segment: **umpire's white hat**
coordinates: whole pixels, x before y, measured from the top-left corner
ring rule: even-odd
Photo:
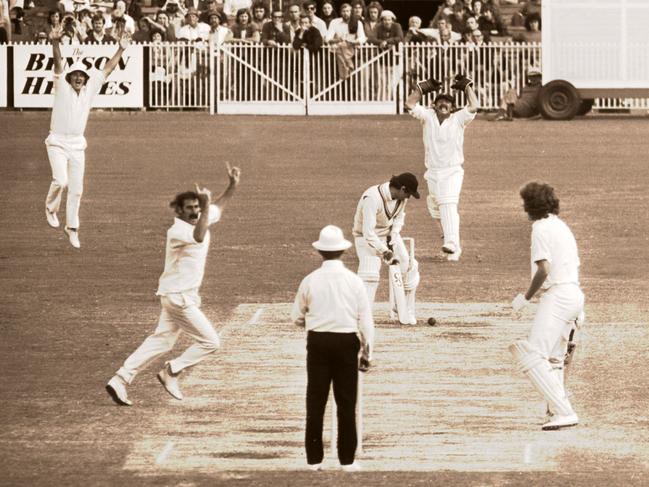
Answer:
[[[90,76],[88,69],[81,61],[82,60],[77,60],[69,67],[68,71],[65,76],[66,81],[70,82],[69,78],[72,73],[75,72],[82,72],[86,77],[86,81]]]
[[[312,243],[313,247],[317,250],[322,251],[342,251],[351,247],[352,243],[344,238],[343,232],[339,227],[332,225],[327,225],[320,231],[319,240]]]

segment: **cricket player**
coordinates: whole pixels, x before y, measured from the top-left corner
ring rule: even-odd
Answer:
[[[66,75],[62,78],[63,68],[63,61],[60,49],[60,41],[63,34],[62,27],[51,30],[50,39],[52,43],[54,62],[54,101],[51,118],[50,132],[45,142],[52,173],[52,181],[47,195],[45,212],[48,224],[55,228],[59,227],[58,213],[63,192],[68,187],[68,193],[66,207],[66,223],[64,230],[74,248],[80,248],[79,231],[79,209],[83,188],[86,141],[84,134],[92,102],[106,80],[118,64],[124,52],[131,43],[127,37],[120,39],[117,51],[101,71],[95,70],[90,71],[80,60],[71,65]]]
[[[563,369],[571,333],[583,321],[584,296],[579,284],[579,269],[580,263],[576,241],[570,229],[559,217],[559,201],[550,185],[540,182],[528,182],[520,191],[525,211],[532,222],[531,253],[532,280],[527,291],[516,296],[512,303],[513,311],[519,311],[539,292],[541,297],[531,331],[527,339],[517,341],[509,347],[520,368],[549,404],[550,419],[542,426],[542,430],[554,430],[578,424],[578,418],[567,397],[563,381]]]
[[[464,156],[463,149],[465,128],[473,120],[478,109],[478,100],[473,88],[473,81],[465,76],[457,75],[451,88],[464,92],[467,98],[467,106],[454,112],[454,97],[446,93],[440,93],[435,97],[432,108],[425,108],[419,103],[424,95],[441,88],[441,83],[433,79],[418,82],[416,87],[407,98],[405,105],[410,114],[422,123],[426,171],[424,176],[427,182],[429,193],[426,205],[433,220],[441,224],[443,239],[442,251],[446,254],[449,261],[458,261],[462,252],[460,240],[460,219],[458,208],[464,173]]]
[[[321,230],[318,240],[312,244],[324,260],[321,267],[308,275],[300,283],[291,312],[292,322],[307,329],[307,378],[306,405],[307,409],[305,443],[308,466],[310,470],[321,470],[324,456],[322,436],[324,415],[330,388],[333,383],[334,396],[337,407],[338,431],[338,457],[342,470],[351,472],[360,470],[360,465],[354,460],[358,441],[356,425],[356,409],[359,366],[369,364],[374,334],[374,326],[371,310],[362,280],[354,273],[345,268],[340,256],[353,244],[345,239],[342,230],[338,227],[329,224]],[[359,365],[359,351],[361,352],[361,364]]]
[[[392,177],[390,181],[368,188],[363,194],[357,206],[352,232],[359,261],[358,274],[365,284],[370,306],[373,307],[380,278],[381,260],[389,265],[398,262],[401,270],[410,319],[408,324],[416,324],[415,305],[415,292],[420,280],[417,261],[410,262],[410,257],[400,234],[405,222],[405,210],[408,199],[412,196],[419,200],[418,183],[417,178],[411,173],[407,172]]]
[[[210,240],[209,226],[219,221],[224,207],[232,195],[240,179],[240,169],[227,164],[229,183],[225,191],[212,202],[210,190],[196,186],[195,191],[179,193],[170,204],[176,215],[174,222],[167,232],[165,265],[156,294],[160,296],[162,309],[157,328],[125,361],[122,366],[107,384],[106,388],[112,399],[119,405],[131,405],[126,388],[140,371],[151,361],[172,349],[182,330],[196,341],[176,359],[166,362],[157,377],[168,393],[176,399],[182,400],[183,396],[178,383],[179,376],[183,370],[200,362],[219,347],[220,341],[216,330],[200,309],[199,289],[202,281]]]

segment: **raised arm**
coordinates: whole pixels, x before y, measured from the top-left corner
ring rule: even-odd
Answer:
[[[213,202],[222,210],[226,204],[232,196],[236,187],[239,183],[240,179],[240,174],[241,172],[239,168],[235,166],[233,167],[226,161],[226,165],[229,178],[229,183],[223,193],[216,198]]]
[[[62,57],[60,49],[60,40],[63,33],[61,25],[59,27],[52,29],[49,35],[52,45],[54,61],[54,73],[58,75],[63,74],[63,66]]]
[[[479,103],[475,92],[473,88],[473,84],[471,84],[466,87],[465,92],[467,96],[467,107],[468,111],[472,113],[476,113],[479,107]]]
[[[439,90],[443,84],[432,77],[431,78],[417,82],[415,87],[406,100],[405,106],[408,111],[412,110],[416,104],[420,102],[424,94]]]
[[[130,40],[127,36],[123,35],[119,41],[119,45],[116,52],[113,56],[106,64],[103,70],[104,77],[107,78],[117,66],[121,58],[124,51],[128,48],[130,44]]]

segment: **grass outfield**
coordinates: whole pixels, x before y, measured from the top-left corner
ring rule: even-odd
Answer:
[[[0,112],[0,196],[3,237],[0,243],[0,341],[1,479],[8,485],[324,485],[343,481],[339,473],[312,474],[285,469],[249,467],[210,440],[224,431],[235,441],[247,441],[240,422],[227,422],[243,408],[264,417],[262,397],[276,401],[287,433],[270,453],[266,444],[259,451],[274,458],[299,449],[301,407],[300,382],[289,392],[256,392],[255,370],[266,373],[282,351],[294,360],[292,370],[299,374],[299,331],[283,332],[285,321],[262,318],[255,335],[236,334],[240,305],[280,307],[292,300],[300,280],[320,262],[309,246],[325,223],[339,224],[349,237],[355,205],[364,189],[406,169],[423,176],[423,149],[419,124],[407,117],[291,118],[259,117],[211,117],[202,113],[93,113],[89,120],[86,178],[81,210],[81,253],[70,248],[62,232],[47,227],[42,208],[51,175],[43,142],[48,130],[49,112]],[[496,325],[473,337],[466,316],[440,318],[440,329],[379,327],[388,340],[376,371],[367,377],[368,394],[378,405],[385,395],[381,380],[402,357],[387,344],[405,342],[424,360],[405,368],[405,381],[391,388],[405,395],[398,403],[408,413],[407,383],[432,385],[422,398],[431,409],[430,428],[453,432],[456,447],[438,443],[432,471],[365,471],[357,478],[372,485],[421,485],[600,484],[641,483],[648,473],[647,448],[637,433],[647,430],[646,328],[649,305],[647,207],[649,185],[647,119],[591,117],[571,122],[472,123],[465,135],[466,172],[460,212],[464,254],[459,265],[435,260],[441,243],[422,200],[410,202],[404,235],[415,237],[422,280],[417,296],[422,310],[436,311],[435,304],[508,303],[529,281],[529,228],[516,190],[530,178],[553,182],[561,199],[562,216],[574,230],[580,249],[590,331],[572,376],[576,405],[584,423],[576,431],[570,463],[539,459],[536,469],[486,458],[478,470],[443,460],[451,449],[466,456],[476,431],[458,421],[445,422],[446,416],[474,419],[482,414],[449,399],[433,379],[454,362],[453,376],[471,381],[474,371],[456,354],[437,356],[444,339],[472,354],[501,349],[517,327],[509,323],[503,335]],[[153,378],[159,362],[142,374],[130,389],[135,408],[116,408],[102,389],[108,377],[154,327],[160,308],[154,294],[164,259],[164,235],[173,217],[166,205],[174,194],[198,182],[218,192],[226,184],[225,159],[242,167],[242,184],[214,232],[202,293],[205,312],[224,333],[224,348],[188,375],[185,393],[199,403],[172,404]],[[537,429],[535,397],[524,380],[515,378],[503,364],[505,382],[493,385],[497,395],[513,394],[506,429],[515,435]],[[387,409],[368,414],[368,465],[381,454],[377,453],[398,429],[377,422],[390,416]],[[152,445],[183,444],[186,456],[164,469],[145,459],[149,439]],[[211,367],[231,372],[222,383],[204,386]],[[470,392],[462,387],[450,391],[459,400]],[[213,466],[214,459],[228,457],[228,468]],[[355,255],[350,251],[344,262],[355,269]],[[388,299],[384,279],[377,300]],[[236,390],[231,379],[239,374],[245,378]],[[417,437],[417,422],[404,427]],[[392,450],[407,455],[407,443]],[[254,360],[244,360],[245,344]],[[200,420],[220,425],[200,428]],[[183,433],[183,421],[196,425]],[[154,460],[163,448],[150,448]],[[498,354],[486,356],[497,367]],[[196,458],[209,459],[194,469]],[[269,341],[278,347],[255,346]],[[529,326],[520,322],[521,336]]]

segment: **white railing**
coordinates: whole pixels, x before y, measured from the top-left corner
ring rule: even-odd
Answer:
[[[148,71],[149,75],[148,106],[154,108],[176,109],[181,108],[204,109],[209,107],[210,101],[209,90],[211,66],[208,43],[161,43],[159,44],[148,44]]]

